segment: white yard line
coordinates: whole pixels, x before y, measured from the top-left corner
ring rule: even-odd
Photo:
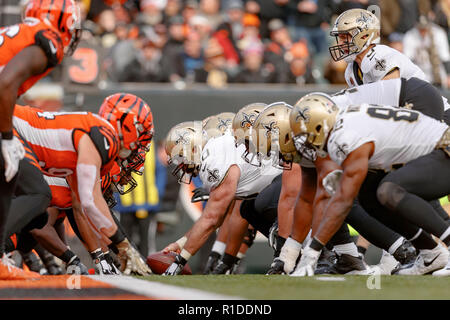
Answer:
[[[195,289],[169,285],[157,282],[138,279],[130,276],[95,275],[89,276],[89,277],[95,280],[107,283],[124,290],[130,291],[137,294],[159,299],[182,300],[243,300],[244,298],[233,296],[228,296]]]

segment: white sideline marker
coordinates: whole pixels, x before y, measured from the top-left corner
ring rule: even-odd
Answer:
[[[91,275],[89,277],[95,280],[107,283],[121,289],[152,298],[174,300],[184,300],[188,299],[191,300],[244,300],[244,298],[233,296],[228,296],[195,289],[169,285],[157,282],[138,279],[130,276],[118,275]]]

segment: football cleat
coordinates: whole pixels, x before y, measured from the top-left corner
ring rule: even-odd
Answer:
[[[416,248],[412,245],[410,241],[406,240],[404,240],[401,246],[393,253],[393,257],[399,262],[403,265],[409,264],[414,262],[417,256],[417,252]]]
[[[222,274],[231,274],[231,272],[233,268],[233,266],[230,266],[223,262],[224,261],[219,261],[219,262],[212,272],[210,273],[215,275]]]
[[[424,249],[419,251],[419,254],[413,264],[407,265],[396,270],[394,274],[403,275],[420,275],[427,274],[445,267],[448,261],[449,255],[449,251],[440,244],[439,244],[433,249]]]
[[[30,270],[38,273],[41,275],[49,275],[48,271],[39,257],[32,251],[25,253],[21,253],[23,260],[26,265]]]
[[[370,266],[371,269],[374,274],[383,275],[391,275],[401,267],[401,264],[394,257],[394,256],[383,250],[383,253],[379,263],[376,265]]]
[[[327,273],[332,274],[337,274],[360,275],[366,275],[370,273],[370,269],[364,264],[363,260],[360,256],[356,257],[346,254],[336,254],[336,259],[334,264],[329,268]]]
[[[433,272],[432,275],[435,276],[450,276],[450,259],[447,264],[444,268]],[[450,256],[450,253],[449,254]]]
[[[209,256],[204,270],[203,273],[204,274],[210,274],[215,268],[217,266],[221,256],[218,252],[212,251]]]
[[[337,258],[336,259],[336,254],[334,251],[328,250],[325,246],[322,250],[321,255],[319,258],[315,272],[315,274],[328,274],[332,273],[332,268],[333,268]]]
[[[24,270],[15,266],[13,261],[10,257],[10,254],[4,254],[0,261],[0,280],[19,280],[36,279],[40,277],[40,274],[36,272]]]

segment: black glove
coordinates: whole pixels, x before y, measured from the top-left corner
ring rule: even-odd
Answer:
[[[187,260],[182,257],[182,256],[178,254],[175,258],[175,260],[167,269],[163,274],[163,276],[172,276],[179,275],[187,262]]]
[[[273,261],[270,268],[267,272],[266,275],[283,274],[285,274],[284,269],[284,262],[280,259],[277,256]]]
[[[200,187],[198,188],[197,188],[192,191],[193,195],[191,199],[192,204],[193,203],[201,201],[207,201],[209,198],[209,192],[205,189],[201,187]]]
[[[109,264],[105,257],[103,253],[100,249],[97,250],[91,253],[91,256],[93,260],[94,268],[96,272],[96,274],[105,275],[111,275],[115,274],[114,271],[113,267]]]
[[[221,256],[218,252],[212,251],[209,256],[205,267],[203,273],[204,274],[210,274],[214,270],[218,263]]]
[[[88,269],[87,268],[76,255],[69,261],[66,266],[66,274],[89,275]]]

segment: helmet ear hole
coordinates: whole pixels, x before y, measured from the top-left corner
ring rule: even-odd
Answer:
[[[319,133],[322,128],[322,127],[320,124],[316,126],[316,132],[318,132]]]

